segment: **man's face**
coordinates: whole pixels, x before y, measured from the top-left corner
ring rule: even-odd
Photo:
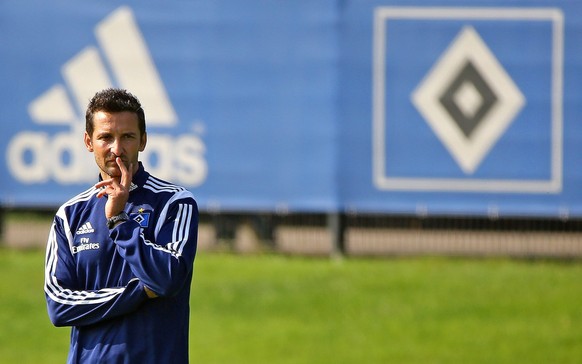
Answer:
[[[140,136],[138,124],[138,116],[134,113],[126,111],[122,112],[108,113],[101,110],[94,114],[93,123],[94,128],[92,136],[85,133],[84,139],[87,149],[94,154],[96,163],[101,170],[101,174],[104,179],[112,177],[117,178],[121,178],[121,172],[115,161],[116,157],[120,157],[128,169],[131,162],[134,168],[130,172],[132,175],[138,169],[138,153],[144,150],[147,138],[145,134]]]

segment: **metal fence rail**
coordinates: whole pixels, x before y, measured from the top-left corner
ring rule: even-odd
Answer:
[[[209,251],[232,251],[240,254],[263,252],[320,256],[392,256],[415,255],[469,256],[482,257],[494,256],[548,258],[582,258],[582,220],[569,219],[557,220],[524,218],[498,219],[467,217],[429,217],[349,214],[326,214],[212,213],[202,212],[200,216],[199,235],[199,249]],[[39,211],[10,210],[2,212],[1,242],[5,247],[24,248],[43,248],[46,242],[53,212],[45,210]]]

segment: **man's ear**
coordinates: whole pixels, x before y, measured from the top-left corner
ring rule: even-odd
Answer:
[[[147,133],[144,133],[141,137],[139,152],[143,152],[145,149],[147,142]]]
[[[94,151],[91,138],[86,131],[84,134],[84,143],[86,147],[89,152],[93,152]]]

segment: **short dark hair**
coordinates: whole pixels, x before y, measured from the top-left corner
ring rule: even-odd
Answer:
[[[146,131],[145,120],[145,114],[140,102],[136,97],[124,89],[108,88],[96,93],[90,101],[86,111],[86,131],[90,137],[94,130],[93,120],[94,116],[97,112],[102,111],[110,113],[127,111],[136,113],[138,120],[138,127],[140,132],[140,136],[144,135]]]

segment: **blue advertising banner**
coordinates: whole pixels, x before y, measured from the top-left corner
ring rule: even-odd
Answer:
[[[582,8],[573,2],[519,3],[519,7],[496,1],[465,4],[459,2],[421,3],[376,1],[350,3],[344,10],[346,27],[342,47],[345,67],[341,70],[342,116],[340,124],[343,145],[350,140],[361,140],[361,147],[341,150],[342,201],[347,211],[370,211],[427,215],[542,216],[565,217],[581,215],[579,187],[582,181],[577,171],[580,137],[575,128],[577,107],[573,101],[580,93],[576,74],[580,65],[580,47],[565,40],[575,38],[579,20],[567,18],[566,14],[579,14]],[[366,119],[371,121],[371,129],[364,129]],[[364,34],[370,38],[369,42],[360,42]],[[367,72],[371,74],[370,78],[361,77]]]
[[[1,4],[0,21],[0,69],[2,113],[0,143],[6,157],[0,167],[2,175],[2,204],[12,206],[57,206],[96,181],[98,170],[82,142],[85,107],[97,90],[112,86],[126,88],[140,99],[146,113],[148,144],[141,158],[147,169],[157,176],[188,187],[195,193],[201,209],[218,210],[302,210],[337,209],[337,201],[333,189],[335,119],[334,100],[336,89],[336,20],[335,3],[330,1],[295,1],[291,3],[256,1],[197,1],[168,4],[152,1],[129,1],[121,6],[115,1],[84,3],[73,1],[26,1]]]
[[[581,22],[582,4],[569,1],[367,1],[311,0],[289,1],[236,0],[196,1],[163,4],[156,1],[92,2],[24,0],[0,5],[0,81],[4,87],[0,88],[0,146],[3,150],[0,205],[24,207],[55,207],[95,182],[98,172],[92,157],[83,145],[84,113],[88,100],[99,90],[111,86],[129,89],[142,101],[146,114],[149,141],[140,159],[151,173],[191,189],[203,211],[327,212],[332,211],[435,215],[582,217],[582,178],[578,168],[582,145],[582,128],[576,127],[581,110],[582,64]]]

